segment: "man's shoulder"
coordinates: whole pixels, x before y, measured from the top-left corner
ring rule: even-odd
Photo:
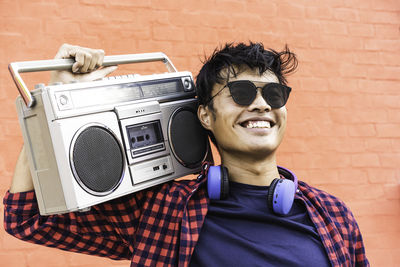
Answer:
[[[149,197],[153,196],[156,197],[161,194],[162,195],[172,197],[184,197],[188,195],[198,186],[198,182],[194,179],[181,179],[177,180],[174,180],[164,183],[151,187],[139,192],[138,193],[143,195]]]
[[[310,202],[315,208],[321,212],[326,212],[333,218],[340,218],[352,221],[354,220],[353,214],[344,202],[339,198],[323,190],[307,184],[306,182],[299,181],[299,188],[301,192],[306,199],[306,201],[310,201]]]

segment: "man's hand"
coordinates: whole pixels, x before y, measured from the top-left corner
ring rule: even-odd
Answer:
[[[93,49],[77,46],[67,44],[63,44],[56,55],[54,59],[60,59],[73,58],[75,62],[72,67],[72,71],[52,71],[51,74],[50,84],[57,82],[68,83],[72,81],[91,81],[101,79],[112,72],[118,68],[115,66],[100,68],[102,65],[104,57],[104,51],[100,49]]]

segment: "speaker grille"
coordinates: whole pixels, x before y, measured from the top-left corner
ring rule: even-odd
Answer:
[[[96,195],[105,195],[113,191],[119,185],[123,175],[124,165],[124,159],[123,152],[119,143],[115,136],[106,128],[98,126],[90,126],[81,131],[72,145],[72,153],[71,164],[75,177],[80,185],[87,191]]]
[[[208,138],[206,133],[199,121],[194,111],[188,108],[181,108],[176,110],[171,117],[168,130],[169,132],[170,144],[173,153],[177,160],[185,166],[190,168],[194,168],[200,165],[207,155],[208,147]]]

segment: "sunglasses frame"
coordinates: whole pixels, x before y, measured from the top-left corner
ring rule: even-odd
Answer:
[[[291,87],[278,83],[268,83],[263,86],[257,86],[253,83],[255,82],[259,82],[260,81],[242,80],[239,80],[235,81],[229,82],[218,91],[215,95],[211,97],[208,103],[215,97],[224,89],[227,87],[229,88],[231,96],[235,103],[242,106],[247,106],[254,102],[255,99],[259,88],[261,89],[263,98],[271,107],[272,108],[280,108],[286,105],[288,99],[291,91]],[[256,94],[252,98],[251,102],[247,104],[242,104],[237,102],[237,98],[236,100],[233,93],[232,95],[232,91],[231,86],[238,83],[246,83],[250,85],[254,89],[255,89]],[[271,105],[270,101],[265,97],[266,95],[266,90],[267,90],[273,86],[277,86],[280,87],[282,92],[283,92],[284,101],[283,105],[279,106]]]

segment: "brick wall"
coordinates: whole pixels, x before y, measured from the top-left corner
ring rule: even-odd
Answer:
[[[14,106],[17,91],[6,68],[9,62],[52,58],[63,42],[103,49],[109,54],[161,51],[165,52],[180,70],[189,70],[196,74],[200,67],[203,56],[210,53],[217,44],[234,41],[262,41],[268,47],[280,49],[286,44],[297,53],[300,63],[299,70],[288,80],[294,89],[288,104],[289,118],[287,135],[279,154],[279,163],[294,170],[300,178],[343,199],[355,214],[364,237],[368,256],[373,266],[394,266],[400,262],[398,243],[400,235],[400,124],[400,3],[396,0],[299,0],[295,1],[233,0],[74,0],[62,1],[28,0],[0,0],[0,196],[8,189],[22,140]],[[76,267],[103,266],[129,266],[127,261],[119,262],[55,250],[25,243],[5,234],[3,228],[0,232],[0,258],[3,266],[72,266]],[[37,73],[24,75],[30,86],[48,80],[48,74]],[[153,67],[142,67],[149,71]]]

